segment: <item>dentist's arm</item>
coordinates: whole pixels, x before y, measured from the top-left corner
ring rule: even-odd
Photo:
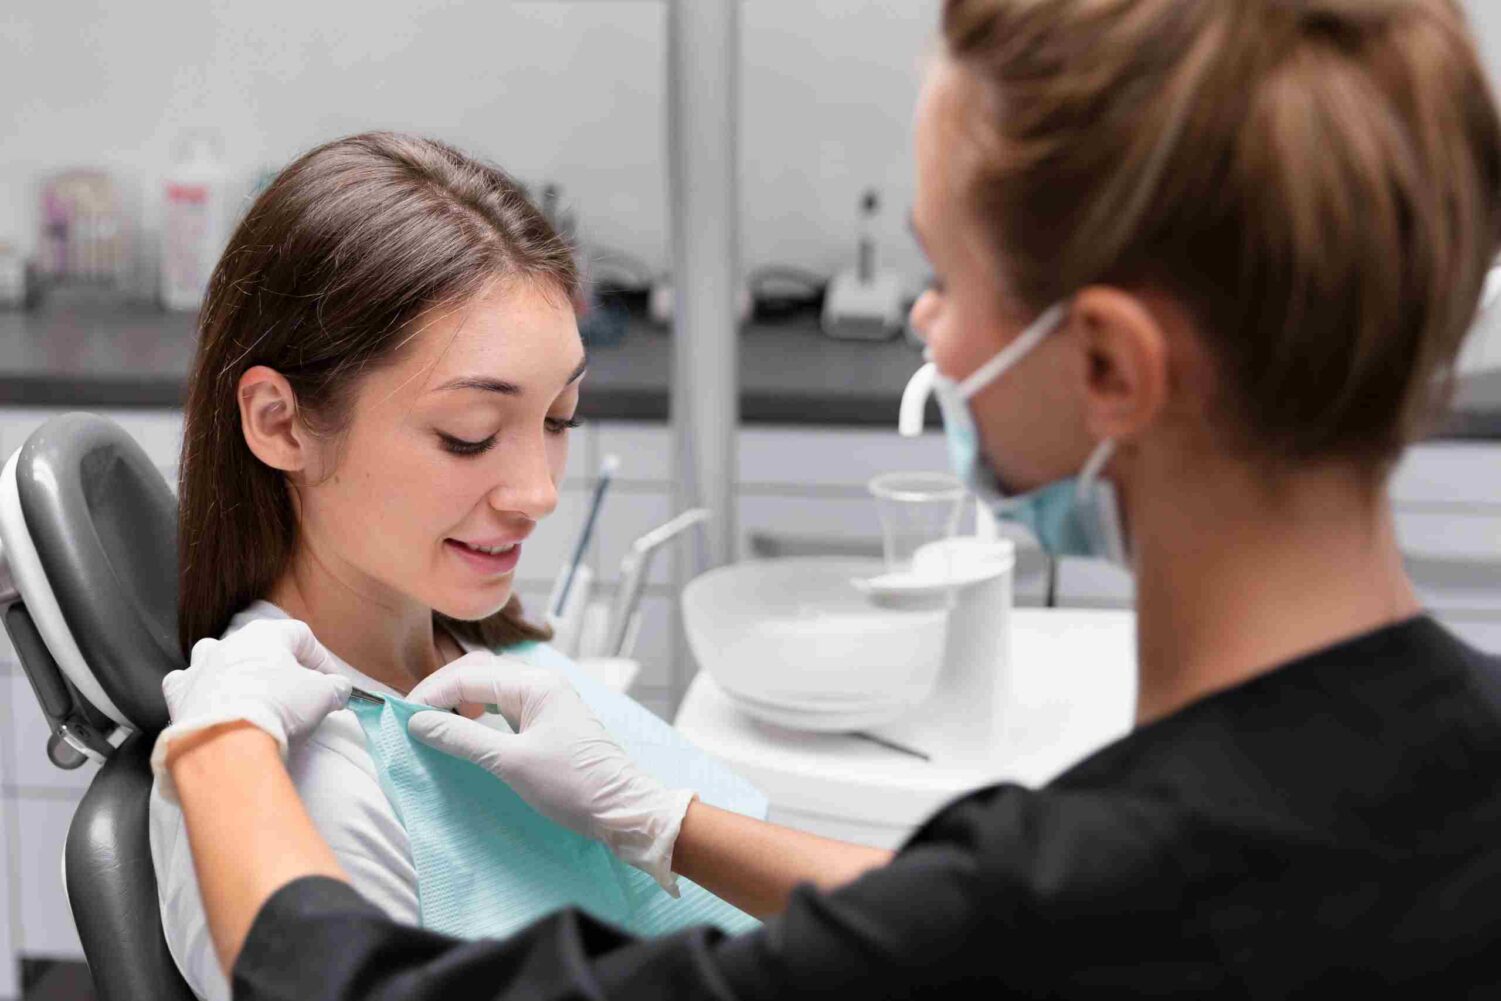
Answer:
[[[178,802],[183,812],[205,911],[219,960],[226,972],[231,970],[258,911],[279,888],[302,876],[344,877],[332,852],[312,824],[282,763],[289,743],[311,732],[330,712],[345,705],[351,688],[347,680],[318,671],[329,666],[328,656],[304,623],[288,620],[253,623],[225,641],[203,640],[193,647],[191,669],[170,673],[162,682],[172,721],[153,747],[152,763],[161,795]],[[278,824],[266,825],[266,817],[278,818]]]
[[[167,759],[183,812],[205,912],[221,967],[230,974],[261,907],[282,887],[304,876],[323,876],[346,881],[333,854],[309,818],[282,761],[275,740],[250,723],[223,724],[181,741]],[[255,851],[244,850],[247,836],[257,840]]]
[[[417,713],[408,726],[413,737],[488,769],[544,815],[565,826],[607,844],[619,857],[651,874],[671,891],[676,872],[747,912],[762,918],[783,911],[795,886],[809,882],[823,890],[834,889],[891,860],[893,853],[810,835],[725,811],[697,801],[690,790],[670,790],[636,766],[561,675],[481,653],[467,656],[437,671],[411,691],[410,699],[445,709],[469,701],[496,705],[518,732],[509,735],[449,713]]]
[[[808,882],[827,892],[851,882],[867,871],[887,864],[895,856],[892,852],[829,839],[765,822],[694,801],[686,812],[671,860],[674,872],[689,879],[749,914],[763,918],[784,911],[795,886]]]

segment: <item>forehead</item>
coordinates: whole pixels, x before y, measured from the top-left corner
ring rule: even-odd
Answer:
[[[946,59],[936,59],[929,66],[917,105],[914,127],[915,142],[916,192],[914,218],[926,238],[938,227],[948,228],[953,225],[965,178],[974,169],[977,147],[971,128],[968,107],[979,98],[965,72]]]
[[[499,282],[461,306],[434,309],[420,319],[403,355],[389,375],[417,394],[457,377],[492,377],[524,385],[532,383],[552,393],[583,358],[583,350],[572,307],[559,292],[532,282]]]

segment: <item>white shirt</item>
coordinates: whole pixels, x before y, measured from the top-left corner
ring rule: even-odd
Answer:
[[[287,769],[315,827],[326,841],[356,891],[396,921],[416,925],[419,917],[416,874],[408,837],[381,787],[358,720],[349,709],[331,713],[308,738],[290,747]],[[204,1001],[230,1001],[230,985],[220,968],[206,920],[181,809],[153,790],[149,806],[149,834],[164,932],[168,948],[189,987]],[[226,637],[254,620],[289,617],[275,605],[260,600],[235,616],[225,633]],[[337,670],[367,692],[395,696],[400,694],[335,658]]]

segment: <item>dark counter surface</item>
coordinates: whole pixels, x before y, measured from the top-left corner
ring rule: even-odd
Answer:
[[[37,312],[0,312],[0,406],[153,407],[180,407],[196,336],[193,315],[164,313],[156,308],[75,295],[56,298]],[[877,343],[837,341],[822,336],[813,316],[772,324],[751,322],[741,334],[741,418],[743,423],[844,426],[895,426],[902,388],[921,362],[920,352],[903,339]],[[666,330],[634,321],[621,344],[590,347],[590,369],[582,393],[581,414],[590,419],[666,420],[672,340]],[[1501,369],[1462,378],[1453,413],[1437,437],[1482,440],[1501,439]]]
[[[194,315],[163,312],[154,307],[73,295],[32,312],[0,312],[0,405],[107,407],[180,407],[196,339]],[[748,325],[741,336],[742,421],[752,423],[894,425],[901,389],[921,362],[920,352],[902,339],[879,343],[835,341],[822,336],[812,316],[784,323]],[[666,420],[672,339],[665,329],[635,320],[620,344],[590,346],[590,368],[584,387],[580,412],[591,419]]]

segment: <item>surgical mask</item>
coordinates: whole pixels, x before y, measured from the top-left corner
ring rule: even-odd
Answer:
[[[910,438],[922,432],[924,412],[929,395],[936,395],[943,421],[950,463],[955,474],[999,519],[1019,524],[1028,529],[1051,556],[1101,557],[1123,566],[1128,562],[1117,497],[1112,484],[1100,475],[1114,453],[1114,441],[1107,439],[1096,448],[1078,475],[1052,482],[1022,494],[1013,494],[1004,487],[983,454],[969,400],[1011,368],[1060,326],[1067,314],[1066,303],[1049,308],[1017,338],[960,383],[940,373],[927,352],[928,362],[914,374],[903,395],[899,431]]]

